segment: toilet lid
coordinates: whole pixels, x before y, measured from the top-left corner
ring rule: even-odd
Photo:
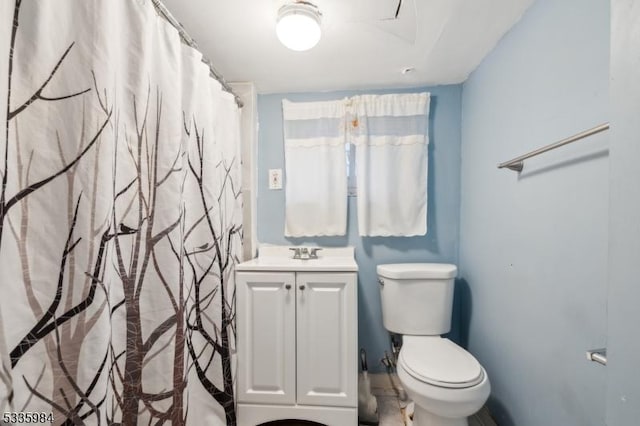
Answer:
[[[432,336],[412,336],[404,335],[400,356],[402,365],[409,374],[419,380],[437,386],[451,388],[462,388],[474,386],[482,381],[484,377],[483,369],[477,360],[469,353],[449,340],[444,338]]]

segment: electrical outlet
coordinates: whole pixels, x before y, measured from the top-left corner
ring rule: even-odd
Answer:
[[[269,189],[273,190],[277,190],[282,189],[282,169],[269,169]]]

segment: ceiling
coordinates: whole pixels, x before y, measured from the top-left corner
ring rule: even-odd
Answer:
[[[534,0],[313,0],[322,13],[322,38],[316,47],[306,52],[293,52],[281,45],[275,34],[277,11],[283,0],[164,0],[165,5],[196,41],[204,54],[227,81],[252,81],[260,93],[338,90],[343,89],[414,87],[424,85],[453,84],[463,82],[504,35],[520,18]],[[402,73],[404,68],[413,68],[412,72]]]

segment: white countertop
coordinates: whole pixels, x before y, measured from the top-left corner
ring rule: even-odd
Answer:
[[[288,271],[311,272],[357,272],[358,267],[355,261],[354,251],[354,247],[330,248],[322,248],[318,253],[318,259],[293,259],[293,252],[289,249],[301,246],[260,246],[257,258],[236,265],[236,271]]]

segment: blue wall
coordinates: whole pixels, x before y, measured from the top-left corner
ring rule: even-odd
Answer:
[[[586,360],[585,350],[606,346],[609,169],[608,164],[608,133],[597,135],[527,161],[523,173],[497,169],[495,164],[609,120],[609,0],[538,0],[463,85],[460,263],[467,291],[463,310],[469,324],[468,347],[487,369],[492,385],[490,404],[501,425],[534,426],[546,425],[581,426],[604,425],[606,368]]]
[[[640,350],[640,335],[637,328],[640,323],[640,311],[637,306],[640,299],[640,288],[637,284],[640,273],[640,193],[637,186],[640,181],[640,145],[637,140],[640,133],[640,121],[637,116],[640,109],[640,79],[637,74],[640,67],[640,34],[638,30],[640,22],[640,5],[637,0],[612,0],[611,69],[611,98],[610,220],[609,285],[608,303],[609,309],[607,347],[607,426],[638,424],[640,417],[640,376],[638,366],[638,354]]]
[[[378,361],[389,347],[389,337],[382,324],[379,289],[376,279],[376,265],[383,263],[404,262],[440,262],[457,263],[459,226],[461,85],[411,89],[331,92],[263,95],[258,97],[259,142],[258,147],[258,242],[263,243],[291,245],[300,244],[327,246],[354,246],[359,267],[358,299],[359,321],[359,343],[368,353],[370,371],[383,371],[383,367]],[[281,102],[284,98],[294,101],[316,101],[338,99],[363,93],[400,93],[429,91],[431,95],[429,126],[430,139],[428,173],[428,231],[426,236],[402,238],[396,237],[360,237],[357,230],[356,199],[350,196],[348,207],[349,212],[347,236],[342,237],[284,238],[284,225],[285,197],[284,190],[268,190],[268,169],[284,168],[284,157]]]

